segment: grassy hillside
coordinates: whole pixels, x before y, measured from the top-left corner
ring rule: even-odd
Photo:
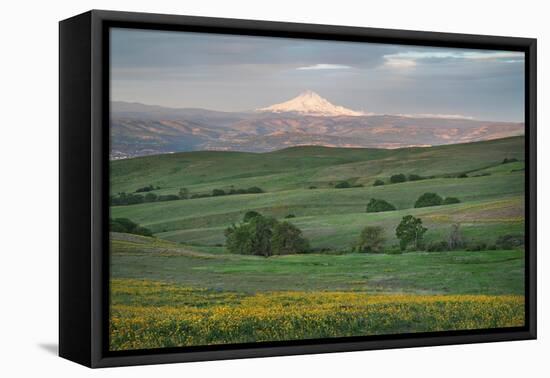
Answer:
[[[157,156],[112,162],[113,191],[131,190],[151,184],[161,186],[160,193],[177,193],[181,185],[189,188],[191,192],[207,192],[219,188],[258,186],[268,192],[261,194],[235,195],[112,207],[112,216],[129,218],[152,230],[158,237],[187,244],[212,246],[224,243],[223,230],[229,225],[240,221],[246,211],[253,210],[279,218],[292,214],[296,217],[290,220],[301,228],[314,247],[348,249],[365,225],[376,224],[385,227],[389,245],[395,243],[394,232],[396,226],[404,215],[411,214],[422,217],[429,230],[426,236],[427,241],[445,238],[451,223],[461,223],[465,235],[470,239],[492,243],[496,237],[505,234],[522,234],[524,226],[524,161],[502,164],[504,158],[522,159],[524,138],[517,137],[493,141],[450,146],[394,150],[338,149],[319,147],[297,147],[271,153],[257,154],[229,152],[199,152]],[[444,197],[459,197],[461,204],[418,209],[413,208],[415,200],[424,192],[435,192]],[[374,179],[381,178],[388,182],[390,176],[397,173],[414,173],[431,179],[380,186],[371,186]],[[366,214],[366,204],[373,198],[385,200],[395,205],[398,210],[386,213]],[[344,180],[354,183],[364,183],[364,187],[344,189],[333,189],[334,184]],[[461,173],[467,173],[467,178],[456,178]],[[313,184],[317,189],[308,189]]]
[[[524,137],[516,137],[492,141],[439,147],[392,150],[296,147],[270,153],[196,152],[146,157],[111,162],[112,193],[129,192],[152,185],[156,194],[176,194],[182,186],[194,194],[211,193],[213,189],[242,189],[254,186],[262,188],[264,193],[229,195],[111,207],[111,217],[128,218],[154,232],[154,238],[120,233],[111,233],[111,300],[110,347],[114,350],[246,342],[521,326],[524,322],[524,250],[511,250],[390,253],[396,243],[395,230],[403,216],[410,214],[421,218],[428,229],[425,235],[426,242],[446,241],[452,224],[458,223],[468,243],[494,243],[500,235],[524,235]],[[248,209],[287,220],[298,226],[318,253],[265,257],[229,254],[225,247],[224,229],[233,223],[240,222]],[[386,254],[349,253],[364,226],[382,226],[386,236]],[[414,209],[415,200],[425,192],[434,192],[443,197],[458,197],[461,203]],[[396,206],[396,210],[377,213],[366,213],[366,204],[373,198],[386,200]],[[388,185],[390,176],[398,173],[420,175],[427,179]],[[364,186],[342,189],[334,188],[341,181]],[[385,180],[386,186],[372,186],[376,179]],[[517,160],[503,165],[504,158]]]
[[[267,191],[274,191],[307,188],[312,185],[321,188],[327,188],[339,181],[349,179],[356,183],[371,184],[376,178],[387,179],[394,173],[417,174],[425,176],[439,176],[474,171],[496,166],[506,158],[524,159],[524,137],[515,137],[498,140],[458,145],[441,146],[428,148],[408,148],[395,150],[334,148],[307,146],[303,147],[294,147],[270,153],[253,153],[210,151],[203,151],[162,155],[115,161],[111,162],[111,181],[112,193],[125,192],[132,192],[141,187],[151,184],[162,187],[158,193],[177,193],[180,187],[187,187],[192,192],[209,192],[215,188],[243,188],[258,185]]]

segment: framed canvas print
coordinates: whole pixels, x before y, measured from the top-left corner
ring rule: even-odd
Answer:
[[[536,40],[532,39],[101,11],[92,11],[60,22],[60,356],[91,367],[206,360],[527,339],[536,338],[536,152]]]

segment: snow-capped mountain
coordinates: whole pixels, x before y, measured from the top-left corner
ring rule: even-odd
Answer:
[[[311,90],[307,90],[296,97],[283,103],[275,104],[271,106],[259,109],[260,112],[285,113],[297,113],[302,115],[330,117],[341,116],[360,116],[365,115],[365,113],[348,109],[342,106],[334,105],[327,100]]]

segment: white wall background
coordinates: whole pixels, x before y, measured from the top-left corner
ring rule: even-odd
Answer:
[[[359,1],[285,0],[267,1],[225,0],[172,1],[166,0],[4,1],[2,8],[0,89],[2,93],[0,127],[0,239],[0,375],[4,377],[37,376],[79,377],[84,376],[126,377],[170,376],[205,377],[327,377],[331,376],[412,377],[540,377],[549,371],[550,329],[547,322],[548,302],[542,297],[547,294],[550,273],[545,254],[550,242],[544,235],[549,223],[540,215],[550,213],[550,200],[541,196],[539,203],[539,341],[516,342],[332,354],[94,370],[86,369],[56,356],[57,340],[58,152],[58,85],[58,21],[93,8],[194,15],[436,31],[535,37],[539,40],[538,104],[539,108],[539,194],[548,189],[549,180],[545,164],[550,164],[550,150],[545,148],[550,139],[545,113],[548,104],[550,29],[545,1],[467,0],[443,1],[413,0]]]

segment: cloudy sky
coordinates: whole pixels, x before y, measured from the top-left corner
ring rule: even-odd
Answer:
[[[235,111],[252,110],[285,101],[308,89],[313,90],[333,103],[360,111],[390,114],[453,114],[487,120],[524,121],[524,53],[502,51],[474,50],[295,39],[120,29],[111,29],[111,98],[115,101],[127,101],[172,107],[196,107],[216,110]]]

